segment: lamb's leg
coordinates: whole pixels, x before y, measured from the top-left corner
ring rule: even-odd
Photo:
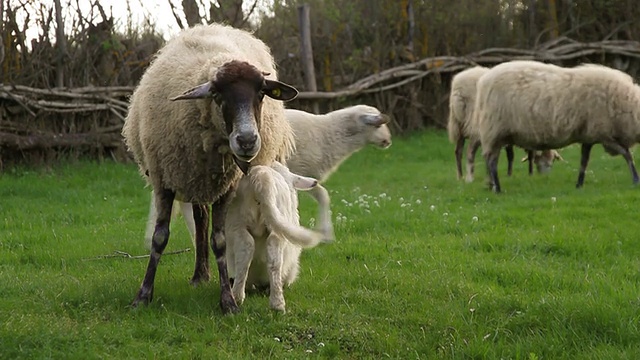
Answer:
[[[462,159],[463,149],[465,141],[465,137],[461,137],[456,141],[455,153],[457,169],[457,177],[459,181],[463,178],[462,167]]]
[[[490,185],[491,189],[496,193],[500,193],[501,189],[499,181],[497,167],[498,169],[498,160],[500,152],[500,147],[498,147],[493,149],[485,156],[487,171],[489,177]]]
[[[270,283],[269,300],[271,308],[277,311],[285,312],[285,301],[283,291],[284,283],[283,285],[282,273],[284,250],[283,246],[285,240],[272,233],[267,239],[267,262],[270,279]]]
[[[166,189],[162,189],[155,192],[157,215],[156,224],[152,240],[152,247],[148,264],[144,279],[138,292],[132,304],[135,308],[139,303],[147,304],[153,300],[154,281],[156,272],[162,253],[168,244],[171,215],[172,208],[175,195],[173,191]]]
[[[581,160],[579,174],[576,186],[576,188],[580,188],[583,186],[585,175],[586,168],[588,164],[590,155],[591,147],[592,149],[593,144],[582,144],[581,149]]]
[[[535,157],[535,150],[529,150],[527,151],[528,157],[528,171],[530,176],[533,175],[533,164]]]
[[[467,167],[466,182],[472,182],[474,178],[474,169],[475,155],[477,151],[481,144],[479,140],[471,140],[468,146],[467,151]]]
[[[195,265],[194,274],[190,282],[194,286],[196,286],[203,282],[207,282],[210,280],[209,261],[208,232],[209,224],[208,215],[208,205],[194,204],[192,206],[192,213],[195,230]]]
[[[227,262],[234,265],[231,273],[235,276],[232,291],[234,297],[238,305],[242,304],[245,298],[245,288],[250,266],[255,252],[255,243],[253,238],[247,229],[240,229],[239,231],[227,234],[234,237],[234,258],[230,258]]]
[[[332,225],[330,207],[330,198],[328,192],[322,185],[318,185],[310,190],[309,189],[309,194],[315,199],[319,206],[318,217],[318,222],[317,229],[325,235],[325,240],[330,241],[335,240],[334,230]]]
[[[216,257],[220,283],[221,296],[220,303],[221,309],[223,313],[234,313],[240,310],[234,299],[231,290],[230,280],[229,280],[225,256],[226,246],[224,229],[225,219],[227,212],[229,203],[235,190],[236,189],[232,189],[222,196],[212,205],[211,218],[212,223],[211,246]]]
[[[180,202],[181,210],[188,230],[191,237],[192,243],[195,250],[196,245],[195,238],[196,234],[196,230],[194,217],[193,210],[193,204],[185,202]]]
[[[151,251],[152,247],[152,241],[157,219],[157,213],[155,205],[155,196],[153,191],[151,192],[150,201],[149,212],[146,230],[145,233],[145,246],[147,250]]]
[[[514,152],[513,145],[508,145],[505,147],[505,151],[507,156],[508,165],[507,163],[508,169],[507,173],[509,177],[510,176],[512,175],[514,156]]]
[[[638,174],[636,170],[632,156],[628,148],[616,143],[603,143],[603,146],[608,153],[612,155],[619,154],[623,156],[627,163],[629,168],[632,175],[632,180],[634,185],[637,185],[639,181]]]

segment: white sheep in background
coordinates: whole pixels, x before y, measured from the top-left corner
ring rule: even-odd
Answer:
[[[481,141],[492,188],[496,193],[501,191],[497,171],[498,156],[501,148],[508,143],[530,149],[547,149],[560,148],[573,143],[582,143],[581,165],[576,186],[582,187],[591,149],[594,144],[601,143],[610,155],[621,154],[625,159],[631,172],[633,183],[637,184],[639,179],[629,148],[640,140],[640,89],[626,73],[603,66],[585,65],[574,68],[565,68],[533,61],[514,61],[498,65],[481,77],[478,83],[475,121],[479,127]]]
[[[146,71],[131,98],[129,112],[123,128],[123,134],[126,143],[154,191],[157,211],[150,258],[144,279],[132,305],[149,303],[153,299],[154,280],[159,260],[168,242],[172,207],[174,200],[192,203],[196,237],[196,266],[192,280],[194,284],[209,280],[208,249],[208,213],[212,214],[211,246],[216,257],[221,289],[220,305],[224,313],[237,311],[238,307],[232,296],[225,259],[224,223],[228,204],[242,175],[240,167],[245,171],[250,164],[269,164],[278,158],[287,158],[294,148],[293,131],[284,117],[282,101],[293,99],[298,93],[295,89],[278,81],[273,59],[267,46],[248,32],[217,24],[192,27],[182,32],[162,48]]]
[[[350,156],[368,144],[372,144],[385,150],[392,144],[391,134],[387,125],[389,118],[374,107],[365,105],[356,105],[320,115],[316,115],[303,111],[291,109],[285,109],[284,113],[295,133],[296,150],[287,161],[287,165],[294,173],[315,178],[321,183],[325,182],[334,171]],[[329,199],[328,193],[324,187],[318,186],[308,192],[320,203],[327,203]],[[322,217],[330,212],[320,211],[318,225],[323,226],[331,226],[331,220]],[[195,229],[187,213],[185,213],[185,220],[193,240]],[[154,223],[155,210],[153,200],[150,206],[149,223]],[[151,229],[149,226],[145,237],[147,246],[151,244]],[[332,233],[333,229],[319,229],[325,233]]]
[[[472,182],[474,177],[474,169],[475,155],[480,145],[478,130],[472,121],[476,96],[477,80],[490,69],[479,65],[465,70],[455,75],[452,80],[449,102],[449,115],[447,127],[448,135],[451,143],[455,144],[455,154],[458,179],[462,179],[462,156],[465,140],[469,138],[470,142],[467,148],[467,169],[465,178],[466,182]],[[529,163],[529,174],[533,173],[533,163],[535,163],[538,171],[544,173],[549,171],[554,161],[562,158],[556,150],[546,150],[535,154],[531,151],[527,151]],[[508,164],[508,175],[511,176],[512,172],[514,156],[513,146],[508,143],[505,147]]]
[[[269,285],[270,307],[275,310],[285,312],[285,301],[282,287],[291,285],[296,279],[299,271],[299,259],[302,249],[316,246],[321,242],[331,242],[333,234],[324,234],[302,227],[299,222],[297,190],[309,190],[319,185],[316,179],[300,176],[292,173],[279,162],[275,162],[270,166],[252,166],[247,174],[240,182],[235,196],[230,204],[225,224],[229,274],[234,280],[232,292],[239,305],[245,300],[245,287],[262,287]],[[320,204],[321,211],[328,211],[328,204]]]

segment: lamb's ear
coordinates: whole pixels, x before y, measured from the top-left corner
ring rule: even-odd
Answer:
[[[364,124],[374,126],[380,126],[384,124],[387,124],[390,120],[389,116],[388,116],[384,114],[365,114],[360,117],[361,120]]]
[[[554,150],[553,151],[553,160],[556,161],[567,162],[560,154],[558,151]]]
[[[202,98],[211,97],[215,91],[215,89],[211,81],[199,85],[188,90],[177,96],[170,99],[171,101],[180,100],[198,99]]]
[[[294,99],[298,94],[298,90],[291,86],[281,82],[273,80],[265,80],[265,84],[263,88],[264,94],[274,99],[284,101],[288,101]]]

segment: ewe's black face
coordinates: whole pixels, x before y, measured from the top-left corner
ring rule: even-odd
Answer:
[[[229,137],[229,145],[234,155],[239,161],[248,163],[256,157],[261,147],[261,140],[259,131],[262,117],[262,105],[265,94],[274,99],[285,101],[293,99],[298,93],[296,89],[281,82],[264,79],[265,74],[249,63],[234,60],[224,64],[217,71],[213,80],[194,88],[175,98],[173,100],[201,98],[213,96],[216,102],[221,109],[226,130]]]

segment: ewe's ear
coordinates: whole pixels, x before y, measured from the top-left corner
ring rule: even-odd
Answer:
[[[199,99],[204,98],[211,97],[215,91],[214,85],[210,81],[199,85],[186,91],[179,95],[170,99],[171,101],[180,100]]]
[[[284,83],[278,81],[272,80],[265,80],[265,84],[263,88],[263,92],[268,96],[274,99],[284,101],[288,101],[294,99],[298,95],[298,91],[293,87]]]
[[[380,126],[388,123],[390,119],[389,116],[382,114],[365,114],[367,115],[362,115],[360,118],[363,123],[367,125],[375,126],[379,127]]]

